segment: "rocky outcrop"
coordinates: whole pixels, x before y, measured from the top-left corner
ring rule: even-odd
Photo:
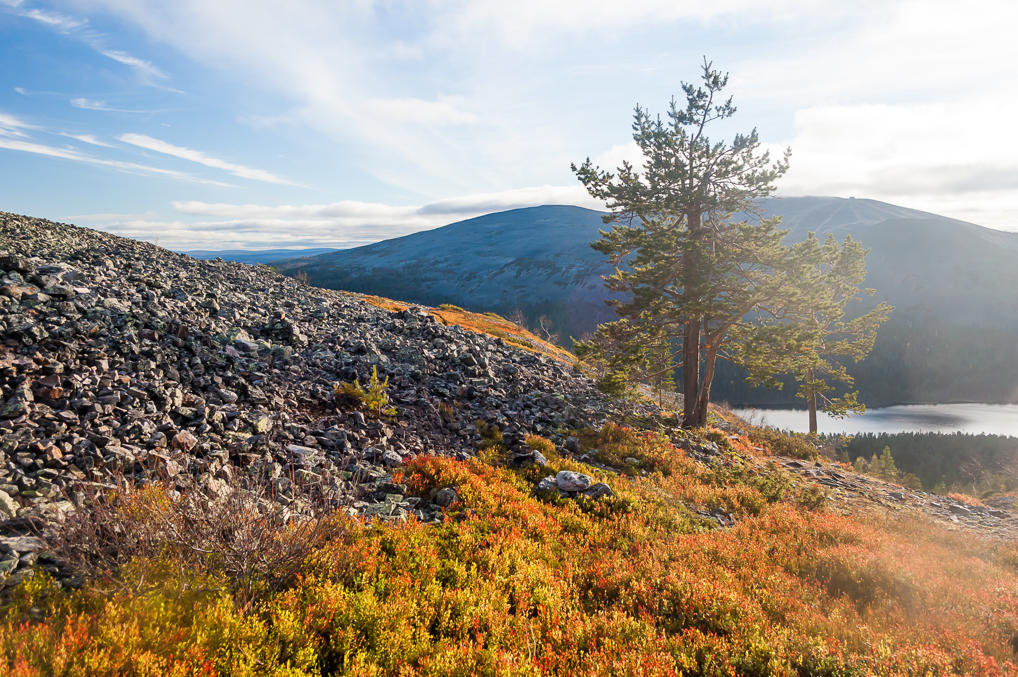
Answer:
[[[282,503],[293,499],[293,483],[316,484],[325,499],[367,516],[434,518],[451,498],[443,493],[436,502],[407,496],[405,487],[393,483],[392,469],[416,454],[471,455],[480,443],[479,427],[500,429],[510,441],[537,433],[565,446],[564,430],[597,425],[620,411],[567,364],[513,347],[496,338],[440,323],[421,307],[389,312],[345,293],[312,288],[264,268],[219,261],[199,261],[143,243],[77,227],[0,213],[0,532],[24,537],[11,526],[33,518],[44,522],[119,475],[143,482],[156,479],[212,493],[226,491],[239,474],[269,482]],[[333,386],[340,381],[367,383],[373,368],[389,380],[388,394],[398,413],[380,418],[336,405]],[[0,568],[8,566],[5,551],[21,553],[28,541],[0,545]]]

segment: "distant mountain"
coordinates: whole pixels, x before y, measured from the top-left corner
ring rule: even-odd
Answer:
[[[872,301],[887,300],[897,308],[881,332],[873,354],[853,371],[868,403],[952,401],[1018,401],[1018,234],[992,230],[965,222],[867,199],[804,197],[762,200],[762,215],[780,215],[792,241],[803,238],[809,231],[854,237],[870,248],[867,285],[879,290]],[[520,309],[532,324],[545,315],[564,340],[584,333],[612,316],[600,276],[611,270],[603,256],[588,247],[604,226],[601,212],[570,206],[543,206],[491,214],[371,245],[275,264],[288,275],[303,271],[314,285],[383,295],[427,304],[452,303],[470,309],[510,314]],[[714,385],[718,396],[739,404],[791,404],[789,392],[747,388],[736,369],[722,368]]]
[[[448,303],[507,315],[520,308],[533,321],[546,313],[563,332],[579,336],[613,314],[604,304],[605,290],[600,276],[611,271],[603,256],[587,246],[604,226],[601,212],[570,206],[545,206],[495,213],[390,240],[310,258],[279,263],[276,267],[284,273],[306,272],[312,285],[375,294],[432,305]]]
[[[314,256],[339,251],[339,250],[331,248],[294,249],[245,250],[195,250],[182,252],[196,259],[209,260],[220,258],[226,261],[238,262],[252,265],[257,264],[268,264],[283,260],[293,259],[297,257]]]

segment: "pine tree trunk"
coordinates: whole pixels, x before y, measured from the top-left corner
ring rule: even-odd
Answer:
[[[682,428],[697,427],[695,420],[699,391],[699,363],[700,341],[700,325],[698,321],[686,322],[686,331],[683,341],[683,360],[682,364],[683,372],[683,417]]]
[[[706,426],[710,399],[710,393],[717,360],[719,345],[716,341],[708,339],[706,350],[706,358],[703,373],[693,417],[694,427],[701,427]]]
[[[705,410],[701,412],[699,407],[700,393],[700,370],[701,316],[687,318],[683,349],[683,383],[684,405],[683,428],[701,427],[706,419]],[[684,280],[684,294],[695,296],[702,280],[702,261],[695,246],[685,253]],[[702,217],[700,213],[695,212],[686,214],[687,227],[691,237],[695,241],[699,239],[702,228]]]
[[[682,428],[702,428],[706,423],[706,404],[701,401],[701,392],[699,362],[700,334],[703,318],[698,315],[686,321],[686,337],[683,345],[682,366],[683,384],[682,393],[684,397],[682,423]],[[703,260],[699,255],[698,242],[702,235],[702,215],[697,212],[686,213],[686,225],[694,245],[685,254],[685,277],[683,291],[687,296],[699,301],[700,288],[703,282]],[[711,387],[709,383],[706,392],[709,400]]]
[[[809,392],[806,399],[807,399],[809,415],[809,433],[814,434],[818,433],[817,412],[817,396],[815,392]],[[807,380],[812,381],[813,377],[812,370],[807,375]]]

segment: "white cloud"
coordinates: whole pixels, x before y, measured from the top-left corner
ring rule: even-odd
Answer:
[[[404,123],[414,123],[439,126],[469,124],[477,121],[477,116],[460,108],[464,103],[462,98],[442,97],[434,101],[429,101],[416,98],[370,99],[364,105],[366,111],[388,120]]]
[[[77,134],[65,132],[60,132],[60,135],[76,140],[80,142],[95,146],[109,148],[113,148],[113,145],[98,139],[93,135],[89,134]]]
[[[419,208],[419,212],[423,214],[453,215],[462,214],[480,215],[491,212],[533,206],[556,204],[576,205],[594,209],[602,209],[603,205],[592,199],[580,185],[563,186],[545,186],[507,190],[499,192],[475,194],[432,202]]]
[[[119,50],[105,49],[98,49],[99,53],[108,58],[131,68],[145,80],[164,80],[168,78],[166,74],[150,62],[143,59],[138,58]]]
[[[9,114],[0,113],[0,136],[17,137],[23,138],[27,136],[24,130],[37,128]]]
[[[518,0],[451,0],[336,3],[294,0],[285,6],[265,0],[72,0],[72,6],[106,11],[231,82],[274,94],[271,116],[244,110],[245,119],[264,125],[286,122],[295,135],[307,127],[348,164],[426,202],[436,195],[495,191],[507,186],[568,182],[568,163],[605,147],[594,161],[607,168],[638,157],[624,130],[624,116],[609,134],[585,108],[618,106],[616,92],[626,88],[625,73],[652,72],[637,84],[657,96],[662,84],[696,78],[696,63],[675,61],[702,47],[732,74],[731,90],[741,108],[737,127],[764,117],[763,138],[773,141],[775,125],[795,153],[782,192],[871,196],[970,219],[979,205],[995,204],[991,225],[1018,225],[1018,193],[1010,186],[1018,151],[1010,131],[1016,111],[1018,44],[1011,34],[1018,19],[1018,4],[1002,0],[912,0],[833,3],[816,0],[717,0],[708,4],[670,0]],[[260,172],[171,145],[180,157],[222,169]],[[588,71],[581,88],[572,78],[584,68],[608,73],[595,94]],[[659,40],[657,56],[643,43]],[[646,63],[633,63],[633,52],[643,53]]]
[[[241,178],[283,185],[298,185],[290,181],[265,170],[251,168],[209,156],[201,151],[175,145],[146,135],[133,133],[126,133],[117,137],[119,141],[152,151],[186,160],[209,167],[223,170]]]
[[[53,12],[49,12],[37,9],[31,9],[19,12],[20,16],[34,20],[56,30],[65,33],[84,26],[87,22]],[[22,3],[18,2],[14,7],[20,7]]]
[[[152,241],[174,249],[212,249],[288,247],[353,247],[436,227],[496,211],[547,204],[575,204],[592,208],[599,208],[578,186],[540,186],[501,192],[466,195],[420,205],[394,205],[356,201],[343,201],[325,204],[279,205],[211,203],[199,201],[178,201],[173,203],[174,210],[184,218],[165,220],[151,218],[89,219],[90,223],[123,235]]]
[[[181,91],[160,84],[169,79],[167,74],[149,61],[139,58],[121,50],[108,47],[104,36],[90,27],[87,19],[82,19],[51,11],[36,8],[24,9],[21,0],[4,0],[3,4],[12,8],[14,14],[37,22],[62,34],[74,37],[82,41],[104,57],[128,67],[146,84],[177,92]],[[17,88],[18,93],[25,94]]]
[[[597,166],[603,169],[613,171],[624,163],[622,162],[627,162],[636,167],[640,167],[644,161],[644,157],[641,150],[635,141],[630,141],[623,144],[618,144],[614,145],[606,151],[592,158],[592,162]]]
[[[147,114],[155,111],[122,108],[109,105],[106,101],[95,100],[82,97],[77,97],[70,100],[71,106],[85,110],[134,114]]]
[[[104,159],[86,155],[72,149],[56,147],[33,142],[10,139],[0,137],[0,149],[5,149],[112,168],[131,173],[162,176],[178,180],[224,187],[228,187],[230,184],[200,178],[181,172],[144,165],[136,163]]]
[[[724,19],[729,22],[780,21],[803,16],[824,3],[814,0],[774,0],[764,3],[753,0],[717,0],[713,2],[698,2],[675,0],[630,0],[626,3],[615,0],[520,0],[508,4],[500,0],[463,0],[456,2],[438,3],[440,17],[434,23],[433,40],[446,44],[470,41],[498,42],[502,46],[518,50],[540,49],[542,45],[562,36],[595,36],[599,40],[617,38],[633,27],[690,21],[702,24]]]
[[[779,185],[783,193],[869,197],[945,214],[993,227],[1018,227],[1018,160],[1016,144],[1004,139],[987,139],[986,129],[1006,129],[1015,111],[997,105],[994,99],[973,98],[950,102],[826,106],[804,109],[796,112],[791,170]],[[979,124],[958,124],[975,110],[979,111]],[[987,199],[996,194],[997,198],[989,201],[998,206],[991,212],[986,212]]]

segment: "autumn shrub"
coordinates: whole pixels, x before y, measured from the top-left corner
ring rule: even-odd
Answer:
[[[816,461],[820,456],[819,447],[804,434],[777,430],[770,428],[752,426],[747,434],[751,441],[759,446],[766,448],[772,454],[798,459]]]
[[[196,581],[222,580],[241,605],[289,585],[301,570],[305,560],[325,535],[339,527],[328,518],[334,509],[310,488],[291,489],[294,506],[305,505],[304,515],[294,515],[280,505],[264,484],[239,480],[221,481],[219,493],[210,493],[195,487],[181,491],[158,484],[137,487],[121,479],[116,489],[100,489],[82,499],[77,509],[65,515],[46,540],[54,555],[77,576],[98,585],[123,586],[138,594],[147,585],[146,576],[123,576],[124,569],[140,562],[166,562],[180,572],[179,584],[185,587]]]
[[[631,428],[614,424],[607,424],[598,431],[585,431],[580,436],[582,444],[597,461],[622,470],[628,474],[641,470],[670,474],[676,470],[676,464],[681,463],[685,457],[683,453],[673,447],[663,433],[648,431],[637,431]]]
[[[946,495],[952,500],[972,506],[984,506],[982,501],[970,495],[958,492],[951,492]]]
[[[153,582],[145,594],[88,585],[72,593],[35,578],[18,591],[0,622],[0,674],[445,675],[1005,675],[1017,673],[1010,644],[1018,625],[1018,554],[1015,547],[944,529],[913,515],[863,513],[852,517],[796,504],[796,486],[778,492],[756,481],[748,469],[726,476],[691,460],[664,439],[617,426],[583,434],[585,446],[660,460],[670,471],[609,478],[616,496],[631,509],[600,501],[592,511],[581,501],[544,502],[535,496],[529,475],[477,461],[417,456],[393,477],[418,497],[440,487],[454,487],[460,498],[439,525],[341,520],[342,528],[316,545],[295,580],[244,608],[227,587],[165,585],[166,569],[134,560]],[[730,529],[696,517],[695,510],[728,502],[736,518]],[[570,459],[552,459],[549,470],[585,467]]]
[[[715,428],[706,428],[703,433],[705,438],[709,441],[715,443],[721,451],[733,452],[734,448],[726,432]]]
[[[550,440],[541,436],[532,434],[525,435],[524,443],[530,448],[543,454],[546,458],[557,456],[557,451],[554,443]]]

